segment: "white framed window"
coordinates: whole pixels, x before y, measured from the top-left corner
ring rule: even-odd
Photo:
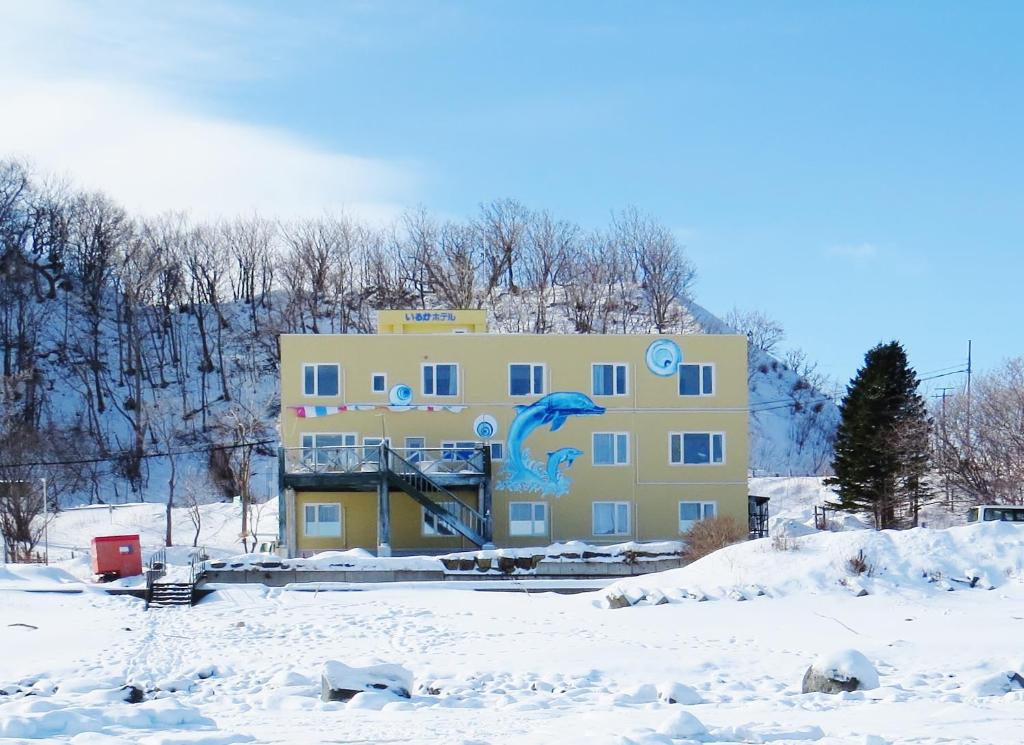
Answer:
[[[669,462],[673,465],[719,465],[725,463],[725,434],[713,432],[682,432],[669,434]]]
[[[421,508],[422,514],[422,535],[430,537],[450,537],[456,534],[454,530],[436,516],[428,512],[425,508]],[[448,511],[453,514],[459,514],[458,506],[455,502],[449,501],[437,502]]]
[[[303,462],[309,465],[344,468],[355,463],[358,459],[358,454],[355,447],[357,443],[357,433],[302,433],[301,438],[302,454]]]
[[[548,506],[546,502],[509,502],[509,536],[546,536],[548,532],[547,522]]]
[[[423,394],[427,396],[458,396],[458,367],[457,363],[432,363],[422,365]]]
[[[442,449],[441,456],[442,461],[452,461],[455,468],[462,469],[470,467],[483,470],[482,458],[478,450],[483,444],[477,441],[444,441],[440,444]]]
[[[374,393],[385,393],[387,390],[387,373],[373,373],[371,376],[371,391]]]
[[[714,396],[715,384],[714,364],[686,363],[679,365],[679,396]]]
[[[304,535],[308,537],[340,537],[342,533],[342,509],[339,503],[306,503],[304,507]]]
[[[603,536],[630,535],[630,502],[609,501],[607,502],[593,502],[592,508],[593,522],[593,536]]]
[[[338,396],[340,391],[340,365],[336,363],[311,363],[303,365],[303,394],[307,396]]]
[[[492,441],[489,443],[491,460],[494,461],[500,461],[504,460],[504,441]]]
[[[405,451],[404,456],[406,460],[412,463],[416,463],[421,461],[425,458],[426,438],[421,436],[406,436],[404,440]]]
[[[715,517],[717,513],[717,503],[712,501],[679,501],[679,532],[684,533],[691,529],[695,523],[701,520],[710,519]]]
[[[592,461],[595,466],[605,466],[628,465],[629,461],[629,433],[613,432],[595,432],[592,436]]]
[[[380,463],[381,447],[379,446],[384,445],[391,448],[391,439],[380,437],[363,437],[363,457],[364,463]]]
[[[592,389],[593,395],[606,396],[615,396],[628,395],[628,374],[627,365],[622,363],[593,363],[592,368]]]
[[[509,395],[514,396],[540,396],[546,392],[546,366],[542,363],[510,363],[509,368]]]

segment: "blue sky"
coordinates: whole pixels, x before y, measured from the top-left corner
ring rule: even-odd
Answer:
[[[0,31],[0,92],[24,115],[0,124],[0,155],[19,153],[84,184],[106,189],[134,209],[188,208],[202,216],[258,209],[287,215],[339,207],[384,220],[417,203],[453,217],[470,215],[481,201],[507,195],[586,225],[604,224],[612,210],[632,203],[672,227],[698,266],[697,301],[721,315],[733,307],[762,310],[785,324],[789,345],[802,347],[830,374],[845,382],[874,342],[901,339],[921,373],[961,362],[972,338],[979,369],[1024,352],[1019,285],[1024,266],[1019,249],[1024,232],[1023,6],[1018,3],[441,3],[89,3],[46,2],[3,4],[8,21]]]

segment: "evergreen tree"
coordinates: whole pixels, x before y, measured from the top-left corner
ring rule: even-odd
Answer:
[[[831,507],[846,511],[871,511],[877,530],[916,524],[920,503],[928,495],[925,480],[930,458],[930,422],[923,397],[918,392],[918,378],[908,363],[905,350],[897,341],[875,346],[866,353],[864,365],[851,381],[840,407],[842,418],[837,431],[833,464],[834,476],[824,483],[835,488],[840,498]]]

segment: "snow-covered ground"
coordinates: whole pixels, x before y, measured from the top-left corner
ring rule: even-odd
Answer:
[[[144,611],[140,601],[81,586],[82,592],[38,592],[74,588],[74,579],[55,568],[7,568],[0,578],[0,689],[0,742],[73,742],[79,745],[264,742],[285,743],[758,743],[1019,743],[1024,717],[1024,693],[1007,675],[1024,672],[1020,630],[1024,617],[1024,528],[1010,524],[982,524],[943,530],[819,533],[780,541],[768,539],[733,546],[682,569],[623,581],[617,586],[643,598],[664,594],[670,602],[609,610],[604,600],[609,590],[577,595],[479,592],[458,587],[400,585],[345,592],[304,592],[249,586],[227,586],[193,608]],[[361,694],[348,703],[320,701],[320,670],[331,659],[356,666],[381,662],[400,665],[413,676],[411,699],[380,693]],[[862,652],[879,674],[879,688],[836,695],[801,694],[801,680],[809,664],[849,648]],[[145,692],[143,703],[125,703],[121,687],[130,683]],[[849,561],[859,555],[868,567],[859,575]]]

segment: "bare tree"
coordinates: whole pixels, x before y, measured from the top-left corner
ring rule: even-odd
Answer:
[[[548,306],[554,301],[553,292],[564,272],[568,259],[578,248],[579,227],[570,223],[556,220],[546,210],[530,216],[521,263],[525,283],[535,295],[534,325],[529,330],[535,333],[546,333],[551,330],[548,315]]]
[[[609,320],[616,307],[613,297],[616,280],[616,262],[612,245],[602,233],[590,233],[583,239],[577,251],[567,258],[565,271],[567,277],[565,288],[567,313],[577,333],[604,333],[609,331]]]
[[[773,353],[786,336],[782,324],[760,311],[742,311],[735,307],[723,317],[725,324],[739,333],[746,335],[751,345],[767,353]]]
[[[431,290],[442,303],[453,308],[470,308],[478,306],[481,300],[477,294],[476,279],[483,260],[474,229],[448,221],[437,232],[436,252],[429,251],[429,246],[423,245],[424,252],[417,257],[427,275]]]
[[[529,212],[521,203],[513,199],[505,198],[482,204],[477,218],[473,225],[483,246],[485,261],[484,291],[490,296],[504,278],[506,290],[515,293],[518,289],[515,276],[517,260],[521,251],[529,219]]]
[[[658,333],[664,333],[679,328],[682,319],[681,304],[689,299],[689,293],[696,276],[696,270],[681,248],[670,230],[634,208],[627,208],[614,219],[616,240],[624,249],[623,258],[630,260],[624,264],[634,270],[643,292],[651,322]]]
[[[226,448],[217,451],[221,464],[221,486],[241,499],[242,522],[241,537],[245,550],[250,551],[249,541],[251,534],[249,523],[250,511],[253,499],[253,474],[254,458],[261,447],[259,443],[268,436],[263,413],[254,401],[236,402],[227,409],[219,420],[217,429]]]
[[[971,504],[988,503],[1024,504],[1024,356],[1007,361],[991,373],[977,377],[969,397],[965,391],[947,398],[944,409],[940,403],[932,409],[936,419],[937,459],[940,473],[949,480],[960,501]]]

